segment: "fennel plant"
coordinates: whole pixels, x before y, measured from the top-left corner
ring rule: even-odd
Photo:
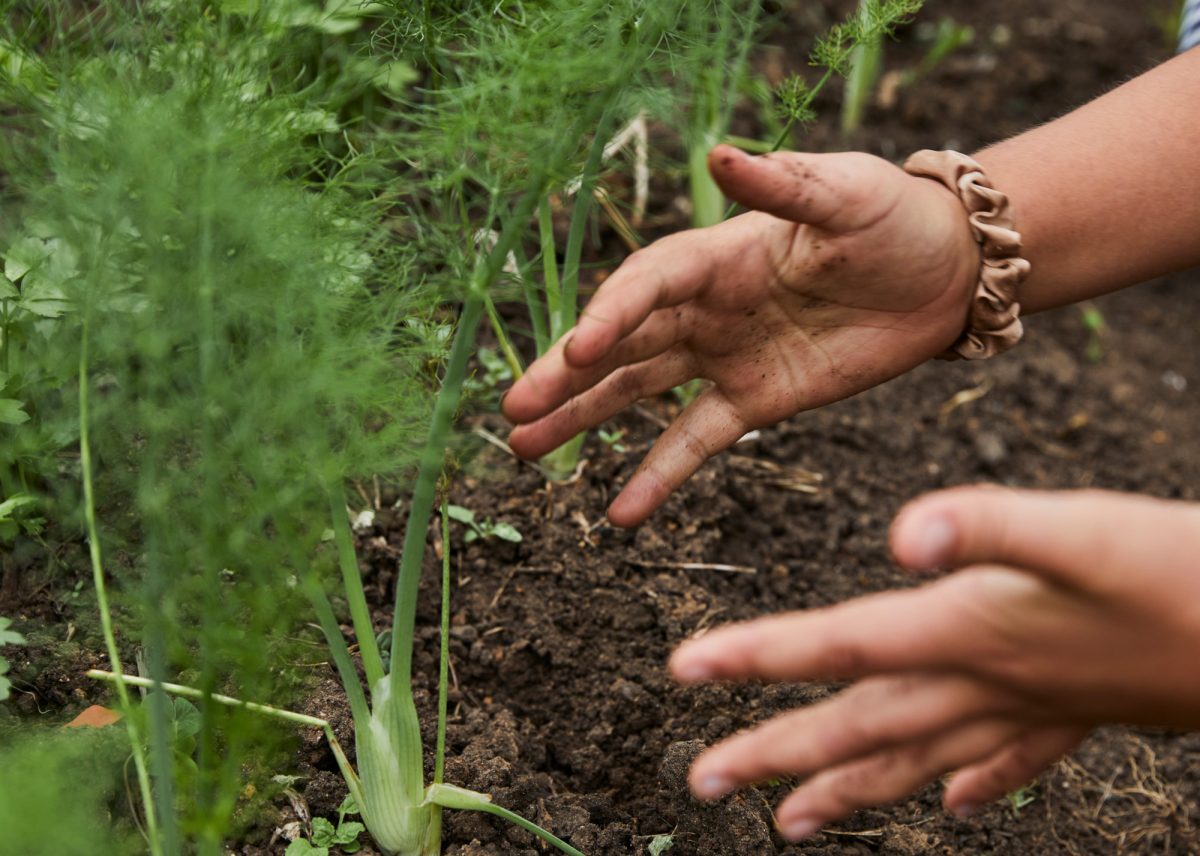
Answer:
[[[71,509],[85,533],[110,669],[126,728],[138,800],[133,819],[153,854],[220,853],[241,796],[246,759],[271,751],[271,717],[323,728],[370,834],[389,855],[428,856],[440,852],[442,807],[490,812],[526,827],[570,854],[578,851],[478,794],[441,782],[441,760],[428,786],[412,683],[415,611],[427,536],[477,331],[540,205],[554,187],[596,172],[594,154],[678,12],[675,3],[547,1],[516,22],[482,6],[451,13],[427,3],[417,32],[427,42],[375,61],[375,68],[425,67],[429,92],[390,91],[384,105],[365,86],[345,84],[363,56],[334,51],[333,68],[301,62],[293,32],[337,41],[360,19],[337,4],[287,3],[104,5],[99,38],[39,56],[39,40],[11,40],[46,76],[24,87],[19,104],[27,138],[0,165],[15,183],[20,213],[0,234],[11,286],[1,297],[24,312],[45,311],[28,341],[4,335],[23,364],[68,365],[68,393],[27,382],[21,403],[35,426],[73,425],[79,432],[55,435],[62,449],[78,441],[80,495],[49,474],[44,492]],[[409,520],[399,572],[388,670],[378,647],[341,495],[346,480],[377,473],[411,485]],[[296,687],[291,671],[279,668],[305,600],[315,612],[354,714],[354,764],[322,719],[243,699],[289,699]],[[169,691],[197,700],[200,719],[194,772],[184,777],[173,754]],[[361,680],[327,588],[330,571],[339,575],[365,675]],[[133,675],[127,633],[139,624],[146,674]],[[494,101],[515,78],[530,85],[498,118]],[[564,279],[564,304],[576,305],[578,267]],[[496,233],[489,247],[461,240],[482,230]],[[572,231],[572,246],[582,246],[585,213]],[[128,687],[154,690],[140,702]],[[462,26],[453,42],[434,38]],[[44,29],[35,14],[25,35]],[[53,30],[68,43],[66,19]],[[596,54],[579,51],[581,33]],[[284,8],[321,14],[280,15]]]

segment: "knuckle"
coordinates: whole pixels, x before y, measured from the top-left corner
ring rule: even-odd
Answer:
[[[820,661],[821,671],[829,677],[852,678],[864,673],[868,664],[868,658],[861,641],[852,637],[838,635],[833,637],[825,644]]]
[[[613,392],[616,398],[631,401],[641,399],[643,392],[643,380],[639,372],[629,369],[617,371],[613,376]]]
[[[690,427],[686,425],[681,425],[679,431],[681,442],[688,456],[697,462],[702,463],[710,458],[710,451],[704,440]]]
[[[646,266],[652,253],[650,247],[643,247],[634,251],[627,256],[621,266],[623,269],[634,272]]]
[[[900,753],[896,751],[885,751],[873,756],[869,761],[851,765],[835,773],[830,783],[829,792],[830,801],[842,812],[846,813],[874,801],[871,795],[879,790],[880,784],[891,779],[903,761]]]
[[[990,798],[997,797],[1006,793],[1022,784],[1023,780],[1017,773],[1017,769],[1011,751],[1004,758],[996,760],[981,771],[978,781],[978,791]]]
[[[839,757],[852,757],[869,750],[879,743],[880,736],[876,729],[871,728],[856,711],[843,716],[829,728],[829,732],[822,741],[829,755]]]

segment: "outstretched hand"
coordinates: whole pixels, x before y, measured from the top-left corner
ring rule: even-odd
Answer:
[[[504,398],[503,413],[517,425],[509,440],[521,456],[536,459],[639,399],[664,392],[697,377],[713,382],[667,429],[608,511],[611,522],[623,526],[638,525],[711,456],[735,443],[746,432],[854,394],[903,373],[946,349],[962,332],[980,259],[959,201],[939,183],[911,176],[882,159],[859,153],[750,156],[726,145],[710,153],[709,167],[725,193],[753,211],[714,227],[672,235],[631,256],[599,289],[574,329],[532,366]]]
[[[778,616],[724,628],[682,645],[670,661],[674,676],[687,683],[716,679],[785,681],[858,679],[858,683],[826,702],[783,715],[711,748],[694,762],[690,781],[696,795],[710,800],[742,785],[777,776],[796,776],[803,781],[777,810],[777,822],[786,838],[800,839],[860,807],[892,802],[951,771],[956,771],[943,797],[947,808],[962,816],[1024,784],[1073,746],[1095,725],[1114,722],[1193,728],[1200,726],[1200,687],[1194,676],[1200,642],[1200,505],[1097,492],[1042,493],[966,487],[922,498],[902,511],[892,529],[893,552],[901,563],[913,569],[958,568],[957,572],[920,588],[865,597],[827,609]]]

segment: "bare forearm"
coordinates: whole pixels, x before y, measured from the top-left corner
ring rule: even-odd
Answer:
[[[1171,60],[1064,117],[975,154],[994,184],[1010,196],[1033,269],[1019,296],[1024,310],[1033,312],[1085,299],[1200,263],[1200,53],[1200,48]]]

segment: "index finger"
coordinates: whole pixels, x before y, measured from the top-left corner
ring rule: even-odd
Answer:
[[[564,348],[564,356],[569,363],[577,367],[587,367],[602,359],[625,337],[634,331],[656,310],[680,305],[702,294],[713,282],[717,259],[713,251],[710,230],[691,230],[666,237],[629,256],[613,275],[602,284],[584,310]]]
[[[670,659],[672,676],[685,683],[722,679],[802,681],[850,679],[902,671],[984,667],[992,658],[986,626],[979,618],[980,599],[971,593],[978,587],[970,571],[914,589],[875,594],[818,610],[790,613],[724,627],[681,645]]]

